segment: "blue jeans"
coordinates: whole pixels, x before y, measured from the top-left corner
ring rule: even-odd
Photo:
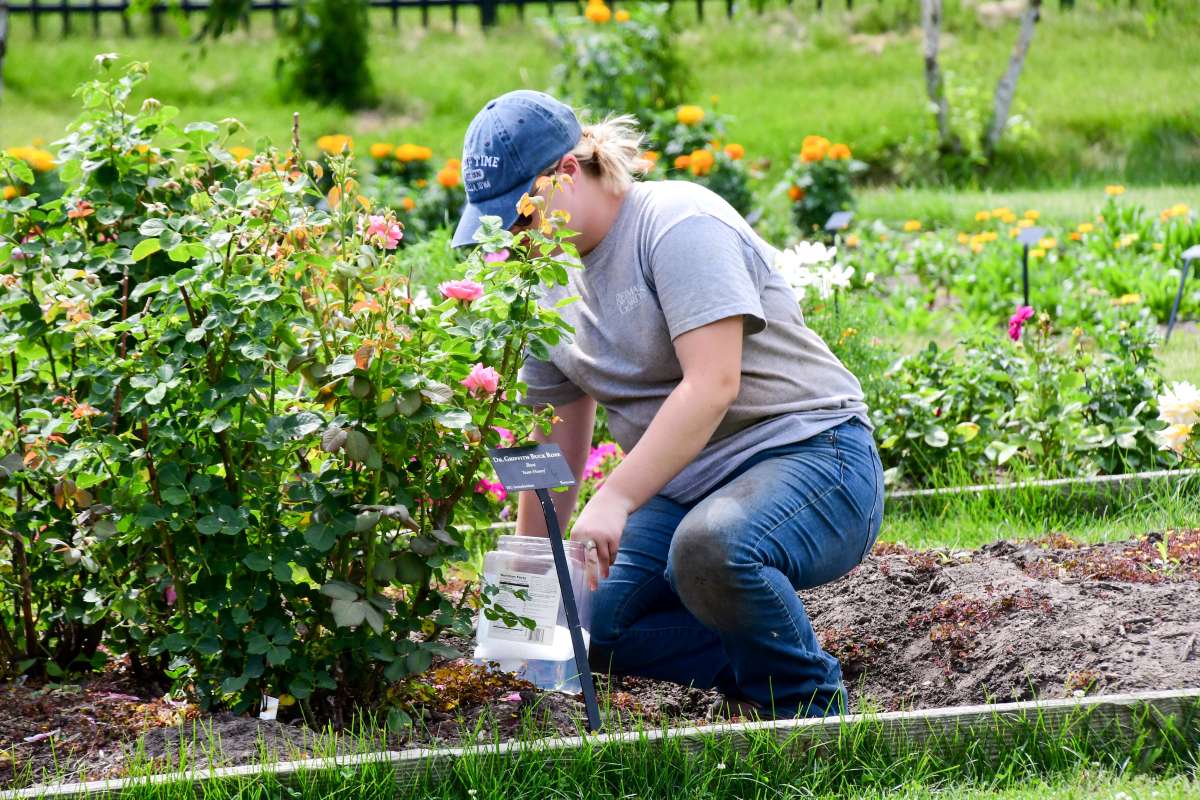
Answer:
[[[870,431],[853,419],[803,441],[768,449],[752,456],[706,496],[684,505],[658,494],[629,516],[614,564],[594,596],[589,661],[595,671],[636,675],[713,689],[757,703],[777,717],[816,716],[843,711],[847,704],[838,661],[821,649],[797,591],[839,579],[864,559],[879,534],[883,508],[883,469]]]

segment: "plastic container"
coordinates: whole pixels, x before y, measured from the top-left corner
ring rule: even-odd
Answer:
[[[472,658],[478,663],[497,661],[501,669],[515,673],[542,689],[578,692],[581,687],[565,610],[556,573],[549,538],[536,536],[505,535],[499,537],[496,549],[485,553],[483,583],[502,589],[492,601],[515,615],[534,619],[538,626],[532,630],[519,625],[511,629],[501,620],[489,620],[481,613],[476,622],[476,647]],[[565,541],[564,546],[585,646],[590,642],[592,594],[587,580],[588,570],[596,571],[596,558],[577,542]],[[525,590],[529,599],[519,599],[512,593]]]

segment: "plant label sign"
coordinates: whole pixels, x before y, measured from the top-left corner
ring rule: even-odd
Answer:
[[[488,452],[497,475],[507,491],[512,492],[541,489],[550,489],[573,486],[577,483],[569,466],[558,445],[546,443],[521,447],[501,448],[489,448]]]
[[[839,211],[832,213],[825,225],[825,230],[830,232],[843,230],[849,227],[853,216],[853,212],[847,211]]]
[[[1025,246],[1034,247],[1045,236],[1046,229],[1042,227],[1028,227],[1021,230],[1018,236],[1018,241]]]
[[[1195,245],[1182,252],[1182,258],[1186,261],[1184,262],[1200,259],[1200,245]]]

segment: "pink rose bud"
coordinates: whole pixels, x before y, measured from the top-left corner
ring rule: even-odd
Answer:
[[[510,251],[506,248],[493,253],[487,253],[484,257],[485,262],[493,263],[494,262],[502,262],[507,261],[510,255]]]

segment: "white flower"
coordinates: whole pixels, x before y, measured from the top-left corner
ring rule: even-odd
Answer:
[[[1157,434],[1160,446],[1164,449],[1169,449],[1181,454],[1192,432],[1193,425],[1177,424],[1173,424],[1168,427]]]
[[[413,298],[412,309],[415,311],[423,311],[433,307],[433,302],[428,291],[424,286],[418,288]]]
[[[1200,389],[1186,380],[1171,384],[1157,399],[1159,410],[1159,419],[1174,426],[1191,426],[1200,422]]]
[[[831,284],[836,288],[850,288],[850,280],[855,271],[855,267],[844,267],[837,264],[834,264],[828,268]]]
[[[715,767],[719,770],[725,770],[727,765],[723,762],[719,762]]]
[[[872,285],[875,281],[876,275],[873,271],[867,273],[863,276],[863,280],[865,285]]]

